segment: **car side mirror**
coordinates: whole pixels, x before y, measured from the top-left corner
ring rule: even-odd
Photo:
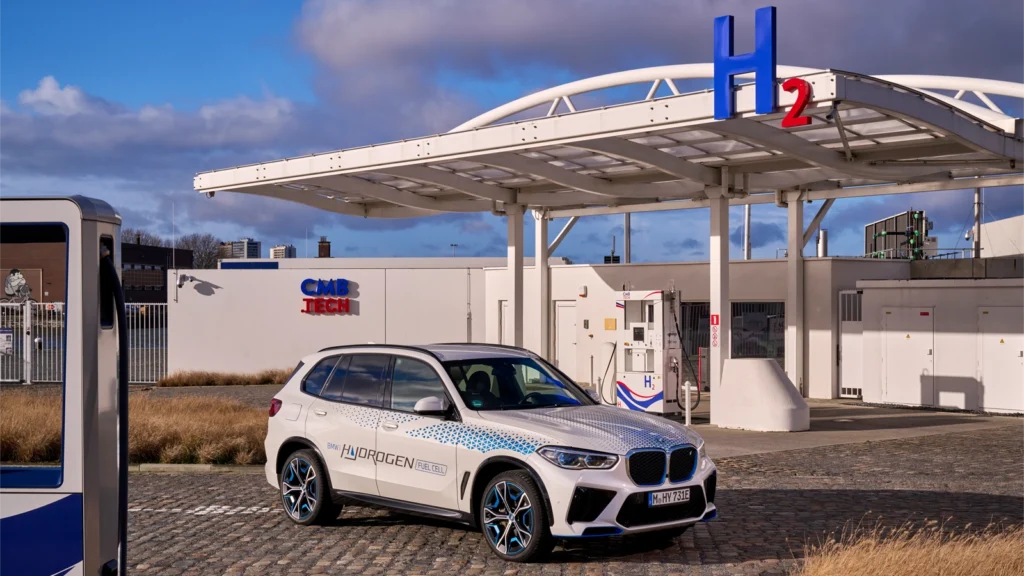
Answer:
[[[441,399],[435,396],[428,396],[417,401],[413,409],[415,413],[423,415],[442,416],[445,414],[445,409],[444,404]]]
[[[590,388],[586,388],[585,390],[587,394],[590,398],[596,402],[600,403],[601,401],[600,397],[598,393],[595,389]]]

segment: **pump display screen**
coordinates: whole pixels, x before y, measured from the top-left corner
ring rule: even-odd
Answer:
[[[635,327],[631,330],[633,330],[633,341],[644,341],[644,327]]]
[[[0,387],[0,435],[5,439],[0,454],[0,477],[4,486],[55,487],[62,483],[65,363],[65,301],[67,288],[68,234],[64,224],[6,224],[0,225],[0,349],[0,381],[9,386]]]

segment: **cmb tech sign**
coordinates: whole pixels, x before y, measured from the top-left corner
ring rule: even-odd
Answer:
[[[345,279],[306,279],[301,282],[300,290],[306,297],[302,299],[305,306],[299,312],[320,315],[329,314],[333,315],[350,314],[349,281]]]

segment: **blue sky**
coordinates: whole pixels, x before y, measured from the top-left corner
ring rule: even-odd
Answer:
[[[206,201],[190,191],[196,171],[445,131],[483,111],[536,90],[601,73],[655,65],[710,61],[712,18],[728,12],[737,16],[737,50],[744,50],[754,11],[762,2],[650,0],[642,11],[626,0],[509,0],[475,1],[361,0],[274,2],[268,0],[189,2],[66,3],[57,8],[42,2],[4,3],[0,28],[0,195],[82,193],[108,199],[123,215],[126,224],[170,236],[173,210],[177,234],[207,230],[225,239],[253,235],[265,244],[293,243],[302,256],[306,237],[328,236],[341,256],[446,256],[455,242],[461,255],[503,255],[505,222],[490,215],[455,215],[403,221],[371,221],[328,214],[288,203],[225,193]],[[779,63],[881,73],[947,74],[1024,81],[1024,50],[1019,41],[1024,9],[1019,1],[994,0],[984,14],[957,0],[841,3],[794,0],[779,5]],[[943,246],[963,245],[962,230],[972,211],[969,191],[839,201],[826,219],[832,254],[860,254],[863,224],[912,207],[929,211]],[[707,258],[707,210],[633,215],[633,259],[640,261],[693,260]],[[621,251],[621,216],[583,218],[557,252],[578,262],[599,262],[615,236]],[[772,257],[785,243],[785,212],[768,204],[753,207],[755,257]],[[1024,196],[1019,188],[986,192],[986,221],[1024,212]],[[1020,116],[1021,102],[998,102]],[[647,89],[630,87],[603,99]],[[741,223],[742,209],[733,210],[734,227]],[[817,206],[806,208],[809,221]]]

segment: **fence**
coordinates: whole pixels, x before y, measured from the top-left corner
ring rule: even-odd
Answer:
[[[6,303],[0,304],[0,382],[43,383],[63,382],[64,376],[65,317],[63,303]],[[127,304],[126,309],[129,349],[130,383],[154,383],[167,374],[167,304]]]
[[[731,326],[732,335],[730,352],[732,358],[773,358],[782,366],[784,362],[785,324],[784,302],[731,302],[732,317]],[[690,361],[684,361],[683,377],[694,382],[702,381],[694,372],[698,369],[700,350],[710,347],[710,304],[706,302],[684,302],[680,304],[681,344],[684,354]]]

